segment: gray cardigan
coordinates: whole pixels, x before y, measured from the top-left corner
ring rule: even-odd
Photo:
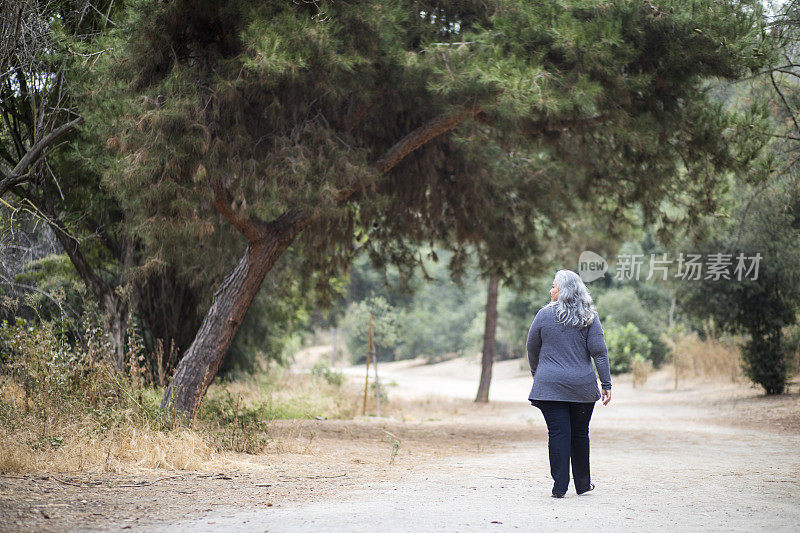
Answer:
[[[609,364],[602,326],[596,312],[591,326],[580,329],[574,326],[567,326],[556,321],[554,304],[549,304],[537,312],[529,331],[527,341],[527,355],[534,381],[528,400],[552,400],[578,402],[594,402],[601,398],[597,383],[597,376],[591,362],[592,357],[604,390],[611,390],[611,384]]]

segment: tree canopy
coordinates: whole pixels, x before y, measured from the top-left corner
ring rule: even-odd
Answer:
[[[760,67],[767,59],[759,2],[700,1],[534,2],[517,1],[465,2],[374,1],[269,3],[242,0],[162,3],[149,0],[130,3],[127,19],[111,37],[114,53],[103,55],[91,121],[111,151],[104,180],[126,212],[128,228],[161,260],[190,269],[215,252],[222,222],[231,224],[248,242],[247,252],[220,286],[206,318],[177,372],[175,383],[190,391],[177,407],[191,415],[266,275],[292,244],[302,260],[297,273],[315,273],[322,284],[346,267],[355,252],[366,247],[375,260],[414,265],[418,244],[442,244],[452,252],[451,267],[458,273],[468,252],[473,250],[484,270],[511,280],[535,269],[543,227],[564,224],[561,214],[577,206],[610,220],[624,219],[628,205],[641,204],[646,221],[676,222],[659,209],[667,198],[691,221],[714,208],[713,192],[725,172],[745,168],[759,146],[743,134],[749,122],[724,110],[707,95],[709,78],[735,79]]]

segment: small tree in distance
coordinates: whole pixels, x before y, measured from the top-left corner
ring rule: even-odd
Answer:
[[[779,394],[784,392],[788,376],[788,353],[792,347],[787,346],[783,331],[785,327],[796,323],[800,300],[800,248],[796,245],[800,239],[800,198],[794,181],[785,179],[767,188],[754,191],[741,187],[752,195],[739,200],[739,207],[729,223],[716,228],[716,233],[709,238],[698,251],[704,254],[729,254],[735,268],[740,252],[749,258],[760,254],[757,273],[752,271],[739,280],[734,274],[728,279],[687,280],[678,286],[678,300],[686,314],[700,318],[712,317],[723,331],[747,334],[742,348],[744,373],[754,382],[762,386],[767,394]]]

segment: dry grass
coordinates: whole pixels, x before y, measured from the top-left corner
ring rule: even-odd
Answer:
[[[160,423],[156,411],[160,390],[151,390],[143,395],[144,411],[156,413],[154,417],[127,407],[115,406],[113,414],[84,412],[75,406],[50,415],[45,422],[39,412],[18,410],[15,423],[9,425],[4,419],[0,433],[0,473],[85,471],[92,472],[133,473],[143,469],[194,470],[213,471],[228,467],[237,461],[236,453],[304,453],[311,443],[301,435],[303,426],[295,421],[312,418],[352,418],[360,398],[353,386],[336,387],[312,375],[285,373],[268,385],[254,380],[213,385],[192,428],[169,428]],[[6,407],[19,398],[20,386],[6,382],[6,386],[0,386],[0,396]]]
[[[353,387],[331,383],[326,377],[276,371],[245,381],[213,384],[192,428],[172,427],[161,415],[159,407],[162,389],[143,386],[141,380],[124,376],[105,364],[104,345],[90,343],[88,350],[65,345],[49,328],[33,328],[0,325],[0,473],[85,471],[90,472],[132,473],[142,469],[197,470],[217,470],[230,466],[239,453],[257,453],[267,449],[293,449],[295,438],[290,426],[275,423],[280,419],[351,418],[356,412],[358,396]],[[138,376],[133,368],[129,375]]]
[[[336,387],[315,376],[286,373],[268,388],[251,383],[214,384],[193,428],[167,428],[155,418],[118,408],[110,421],[108,414],[81,413],[79,409],[65,410],[44,422],[38,413],[18,411],[16,423],[8,424],[4,419],[0,433],[0,473],[85,471],[92,472],[132,473],[142,469],[195,470],[219,470],[236,462],[235,453],[302,453],[310,444],[300,437],[301,425],[294,420],[313,418],[350,418],[355,414],[359,396],[353,387]],[[0,387],[2,401],[7,405],[18,390],[16,385]],[[150,391],[151,400],[148,409],[157,409],[158,391]]]
[[[631,363],[632,374],[633,378],[633,387],[642,386],[646,383],[648,375],[653,369],[652,361],[638,358],[634,358]]]
[[[222,455],[215,452],[197,432],[187,429],[168,432],[130,425],[111,429],[101,435],[96,432],[91,422],[73,422],[57,427],[58,433],[44,438],[31,428],[0,434],[0,446],[3,450],[0,460],[0,473],[25,472],[66,472],[70,471],[132,473],[145,469],[160,468],[174,470],[200,470],[223,466],[229,463]]]
[[[709,378],[725,378],[735,382],[740,382],[743,378],[741,351],[737,345],[739,339],[726,336],[715,338],[708,336],[703,340],[694,332],[679,332],[669,338],[665,338],[672,351],[673,363],[677,368],[678,376]]]

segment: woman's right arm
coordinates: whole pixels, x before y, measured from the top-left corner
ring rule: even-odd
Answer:
[[[534,375],[539,361],[539,354],[541,346],[541,320],[539,320],[541,312],[539,312],[534,319],[529,331],[526,344],[527,352],[527,356],[532,376]]]
[[[607,349],[604,338],[604,332],[598,316],[595,316],[594,322],[590,325],[587,340],[587,345],[589,353],[594,360],[601,383],[602,390],[610,391],[611,387],[611,380]]]

